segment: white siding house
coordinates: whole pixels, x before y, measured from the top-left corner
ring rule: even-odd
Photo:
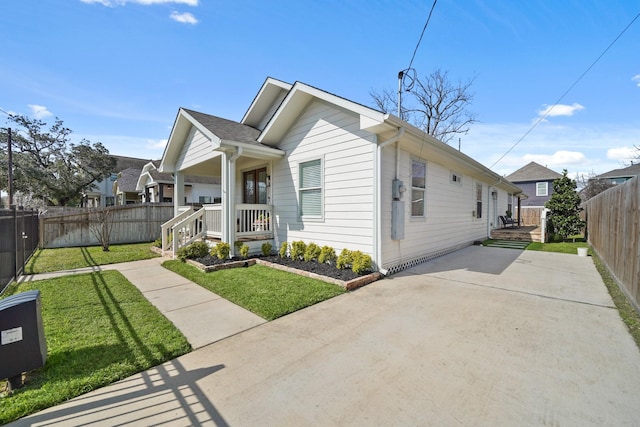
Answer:
[[[281,243],[300,240],[331,246],[338,252],[344,248],[361,251],[371,255],[376,268],[385,273],[395,272],[427,259],[455,250],[487,237],[492,229],[498,227],[497,217],[506,210],[509,196],[521,192],[518,188],[476,161],[394,116],[361,105],[302,83],[288,84],[268,77],[241,121],[235,122],[180,108],[159,171],[175,175],[174,188],[179,189],[185,175],[220,177],[222,190],[222,206],[206,212],[191,214],[204,220],[207,235],[231,243],[242,238],[257,237],[271,240],[277,248]],[[176,191],[175,199],[181,200],[183,196]]]

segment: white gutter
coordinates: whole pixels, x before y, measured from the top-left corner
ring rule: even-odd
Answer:
[[[405,127],[399,127],[397,133],[388,139],[378,144],[375,157],[375,172],[376,176],[375,185],[377,187],[374,193],[374,219],[375,229],[373,234],[375,251],[373,260],[379,271],[382,275],[387,275],[388,270],[382,269],[382,250],[380,242],[382,241],[382,217],[381,213],[382,187],[382,149],[391,143],[398,142],[405,132]],[[397,144],[396,151],[396,168],[395,175],[397,179],[399,169],[399,144]]]

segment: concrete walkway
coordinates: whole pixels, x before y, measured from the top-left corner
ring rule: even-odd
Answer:
[[[152,304],[180,330],[194,349],[208,345],[266,322],[264,319],[184,278],[162,267],[163,258],[154,258],[146,260],[48,273],[20,277],[19,282],[38,280],[97,271],[116,270],[122,273],[131,283],[135,285]]]
[[[209,345],[152,369],[18,421],[14,426],[138,425],[289,426],[433,425],[438,426],[638,426],[640,386],[640,354],[589,257],[495,248],[470,247],[438,259]]]

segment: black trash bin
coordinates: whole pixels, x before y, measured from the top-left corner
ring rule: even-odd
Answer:
[[[0,300],[0,379],[8,379],[12,387],[21,386],[21,374],[45,365],[47,354],[46,341],[45,339],[41,311],[40,290],[33,290],[14,295]]]

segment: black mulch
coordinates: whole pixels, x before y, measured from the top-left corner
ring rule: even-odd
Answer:
[[[344,281],[348,281],[362,276],[349,269],[337,269],[334,265],[326,264],[321,264],[314,261],[308,262],[301,260],[294,260],[290,258],[282,258],[278,256],[260,256],[259,258],[266,261],[283,265],[301,270],[312,272],[324,276],[333,278]],[[230,261],[240,261],[242,258],[237,257],[224,261],[212,256],[208,255],[204,257],[194,260],[206,266],[219,264],[223,264]],[[367,272],[364,274],[368,274],[371,272]]]

